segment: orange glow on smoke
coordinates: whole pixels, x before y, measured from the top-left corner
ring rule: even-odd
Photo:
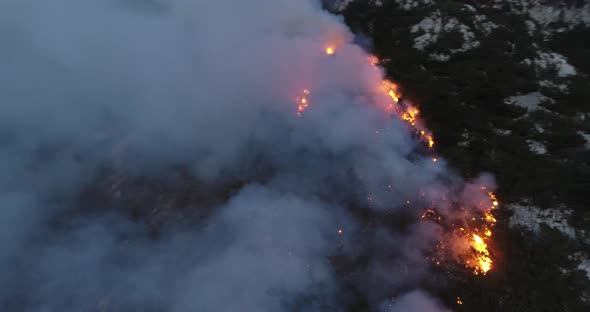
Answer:
[[[376,68],[379,63],[379,59],[375,56],[372,55],[368,57],[368,61],[371,66]]]

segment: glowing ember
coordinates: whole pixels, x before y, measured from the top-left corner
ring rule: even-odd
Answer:
[[[427,139],[429,148],[432,148],[434,145],[434,141],[432,137],[432,135],[427,135],[426,138]]]
[[[303,92],[304,96],[295,98],[298,105],[297,110],[297,115],[301,117],[302,113],[309,107],[309,102],[306,96],[310,94],[310,92],[308,89],[304,89]]]
[[[329,46],[325,49],[325,53],[328,55],[330,55],[330,56],[335,54],[335,48],[331,46]]]
[[[374,56],[372,56],[372,55],[368,57],[368,61],[371,66],[376,68],[379,62],[378,58]]]
[[[457,297],[457,302],[456,300],[457,304],[462,305],[463,303],[460,297]]]

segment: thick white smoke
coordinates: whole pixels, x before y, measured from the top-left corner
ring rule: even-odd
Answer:
[[[448,177],[444,166],[414,152],[418,145],[403,123],[383,112],[381,104],[388,99],[374,92],[383,73],[367,65],[365,51],[351,43],[352,35],[338,18],[321,10],[319,1],[279,0],[230,1],[149,0],[57,0],[53,1],[5,0],[0,3],[0,183],[0,309],[7,311],[297,311],[343,310],[348,299],[341,296],[343,280],[355,283],[369,298],[373,309],[399,288],[411,289],[424,271],[422,251],[428,249],[437,229],[414,225],[401,232],[384,223],[366,223],[359,214],[420,214],[405,205],[424,189],[444,189],[440,177]],[[191,211],[201,210],[206,204],[192,200],[181,213],[172,212],[154,236],[143,222],[129,216],[127,207],[114,207],[112,200],[103,202],[80,195],[97,183],[105,166],[130,179],[148,176],[152,181],[171,168],[181,167],[196,179],[195,188],[231,185],[237,189],[216,196],[213,212],[197,219]],[[365,273],[354,272],[345,277],[335,272],[332,256],[338,254],[354,259],[370,254]],[[413,295],[397,311],[437,307],[424,295]],[[310,107],[298,118],[294,99],[309,89]],[[136,208],[145,212],[156,208],[157,193]],[[323,50],[328,42],[337,46],[336,56],[327,57]]]

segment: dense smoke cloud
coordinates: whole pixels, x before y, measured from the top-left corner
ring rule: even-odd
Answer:
[[[438,303],[430,297],[424,293],[420,291],[415,291],[405,294],[400,298],[394,302],[388,303],[384,303],[382,306],[381,311],[385,312],[410,311],[433,312],[438,312],[449,311],[445,309]]]
[[[274,0],[236,1],[129,0],[91,1],[59,0],[53,1],[7,0],[0,2],[0,134],[0,307],[6,311],[273,311],[341,309],[347,300],[339,297],[343,278],[335,273],[330,257],[339,254],[353,259],[365,253],[382,254],[371,259],[364,274],[354,273],[349,277],[371,298],[373,309],[400,287],[412,288],[424,271],[422,254],[437,235],[436,227],[415,224],[400,232],[386,224],[373,224],[370,235],[351,210],[363,208],[380,213],[420,214],[405,205],[421,191],[446,192],[440,177],[450,177],[443,166],[416,152],[419,145],[402,122],[384,113],[380,106],[386,99],[373,91],[383,74],[366,64],[366,53],[351,42],[352,36],[338,18],[321,10],[318,1]],[[195,179],[195,188],[229,188],[211,202],[189,201],[182,212],[171,211],[157,191],[139,202],[140,217],[130,215],[124,200],[102,200],[84,195],[104,178],[105,167],[127,181],[145,177],[158,182],[165,171],[180,167]],[[294,100],[305,88],[310,90],[311,107],[299,118]],[[399,301],[405,307],[438,307],[422,294]],[[144,215],[161,208],[167,215],[154,233]],[[339,46],[335,57],[326,57],[323,50],[327,42]],[[107,187],[112,198],[128,196],[114,184]],[[206,207],[211,213],[194,216]]]

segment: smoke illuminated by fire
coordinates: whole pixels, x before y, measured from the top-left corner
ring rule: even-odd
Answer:
[[[366,53],[340,18],[329,14],[314,1],[253,1],[228,3],[217,1],[145,1],[137,5],[124,5],[131,1],[41,1],[34,7],[21,0],[0,1],[0,11],[11,17],[0,20],[3,29],[17,30],[8,44],[8,60],[0,74],[8,92],[0,93],[2,102],[15,104],[0,106],[3,158],[0,181],[8,192],[0,192],[0,198],[7,208],[0,220],[10,240],[2,240],[3,283],[0,305],[12,311],[69,310],[245,311],[346,310],[351,304],[367,311],[440,311],[436,299],[420,294],[424,285],[431,285],[430,265],[480,274],[493,271],[496,264],[493,236],[495,197],[478,182],[467,183],[450,170],[434,149],[434,134],[426,128],[424,107],[413,102],[404,86],[386,78],[381,59]],[[114,292],[110,284],[124,284],[135,280],[144,287]],[[247,283],[257,279],[236,296],[233,286]]]
[[[465,267],[471,269],[475,275],[486,274],[494,267],[489,245],[492,235],[492,228],[496,221],[491,211],[498,207],[498,201],[495,195],[482,185],[479,189],[486,194],[491,204],[488,205],[487,200],[480,203],[478,207],[462,207],[462,203],[457,203],[458,211],[464,212],[461,221],[451,212],[451,216],[441,214],[432,208],[422,214],[421,219],[430,220],[441,225],[445,231],[444,239],[437,244],[439,255],[431,259],[438,265],[446,261],[449,256],[460,263]],[[409,126],[419,139],[423,141],[428,148],[433,148],[435,143],[433,136],[426,128],[420,118],[420,110],[406,99],[402,99],[400,87],[396,83],[383,79],[375,89],[391,101],[384,108],[386,113],[390,113],[402,120]],[[297,115],[301,117],[303,112],[309,108],[309,89],[304,89],[302,95],[296,98],[297,108]],[[368,56],[368,65],[374,68],[378,68],[379,60],[374,56]],[[332,57],[335,53],[335,47],[330,45],[325,48],[325,54]],[[431,157],[432,162],[438,162],[438,157]],[[387,186],[391,189],[391,185]]]
[[[460,208],[461,211],[469,212],[460,220],[453,218],[446,218],[432,209],[428,209],[421,215],[421,219],[429,220],[437,223],[442,226],[446,233],[437,246],[437,256],[430,259],[438,265],[450,258],[460,262],[467,268],[471,269],[475,275],[483,274],[484,275],[493,268],[492,254],[489,244],[493,234],[492,230],[496,222],[492,212],[499,204],[496,197],[492,192],[488,192],[486,187],[482,186],[480,189],[487,192],[488,200],[482,201],[479,206],[472,209]]]

